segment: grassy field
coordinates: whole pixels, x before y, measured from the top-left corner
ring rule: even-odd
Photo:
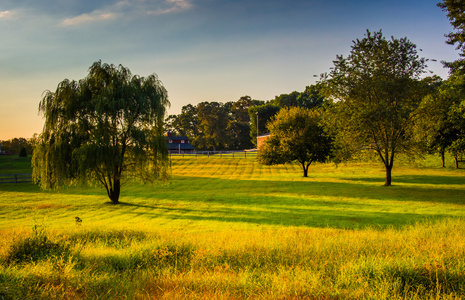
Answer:
[[[110,205],[102,188],[67,187],[57,192],[43,192],[31,184],[0,184],[0,299],[63,299],[382,299],[465,299],[465,172],[461,170],[438,168],[438,160],[423,160],[419,163],[399,161],[393,170],[393,187],[384,188],[384,172],[378,164],[358,162],[346,165],[322,164],[311,166],[308,178],[302,178],[299,165],[259,166],[254,158],[172,157],[172,180],[166,185],[149,186],[131,182],[123,186],[120,205]],[[25,173],[29,165],[29,159],[10,159],[0,156],[0,174]]]

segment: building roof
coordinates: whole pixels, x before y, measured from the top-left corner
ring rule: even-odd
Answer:
[[[269,132],[258,136],[258,138],[262,137],[266,137],[271,135],[271,133]]]
[[[168,137],[165,137],[166,140],[189,140],[189,138],[185,136],[172,136]]]

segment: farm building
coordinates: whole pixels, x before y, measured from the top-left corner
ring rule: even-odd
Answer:
[[[189,141],[188,137],[182,136],[172,136],[172,132],[168,131],[165,138],[167,144],[168,150],[171,153],[191,153],[195,151],[194,147],[189,142]]]
[[[261,148],[265,140],[270,137],[270,133],[266,133],[266,134],[261,135],[257,137],[257,150],[259,151]]]

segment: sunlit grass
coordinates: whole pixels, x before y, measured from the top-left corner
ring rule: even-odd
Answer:
[[[11,299],[33,298],[38,299],[63,298],[78,299],[332,299],[465,299],[465,174],[462,170],[436,168],[434,162],[401,162],[394,170],[392,187],[384,188],[384,173],[381,167],[368,162],[351,163],[346,165],[320,164],[311,167],[308,178],[303,178],[298,165],[262,166],[248,158],[190,158],[174,157],[172,163],[172,180],[166,185],[147,186],[132,181],[123,187],[120,205],[111,205],[101,188],[69,187],[57,192],[43,192],[33,185],[0,185],[0,297]],[[34,235],[33,228],[43,228],[48,240],[63,246],[70,253],[47,255],[38,260],[8,263],[11,247]],[[83,222],[75,223],[78,216]]]

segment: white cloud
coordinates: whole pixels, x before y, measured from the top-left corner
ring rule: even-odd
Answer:
[[[13,17],[14,13],[12,11],[8,11],[8,10],[6,11],[0,11],[0,20],[3,19],[9,19]]]
[[[122,0],[112,5],[92,11],[92,12],[65,19],[61,24],[64,26],[76,26],[82,24],[105,21],[123,18],[138,18],[144,16],[169,14],[187,10],[191,8],[192,6],[191,0]]]
[[[165,3],[166,3],[168,7],[167,8],[163,8],[147,11],[147,14],[152,15],[158,15],[177,12],[186,10],[191,9],[192,5],[189,1],[185,0],[166,0]]]
[[[62,25],[67,26],[73,26],[81,24],[102,21],[115,19],[117,17],[116,14],[112,13],[94,13],[90,14],[83,14],[76,17],[65,19],[62,23]]]

